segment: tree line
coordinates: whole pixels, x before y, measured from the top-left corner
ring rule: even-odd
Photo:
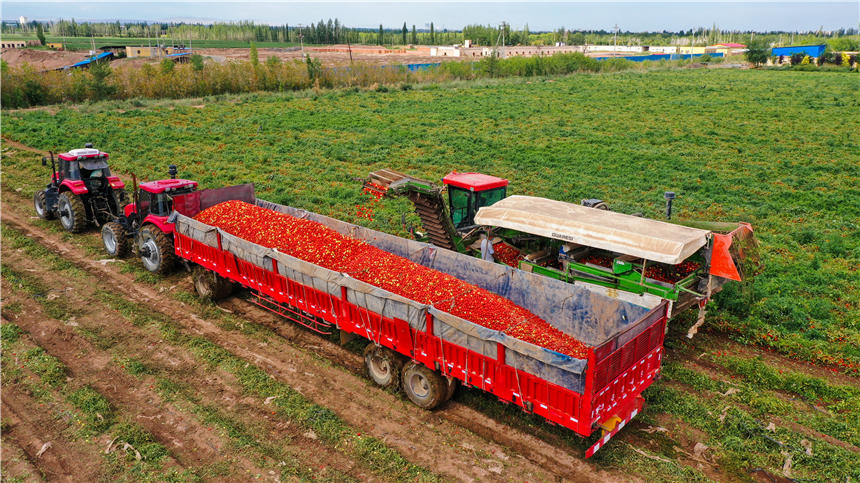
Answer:
[[[324,44],[370,44],[390,46],[462,44],[466,39],[477,45],[552,45],[558,43],[569,45],[604,45],[616,43],[620,45],[709,45],[721,42],[750,44],[757,41],[777,46],[802,44],[827,43],[832,51],[858,50],[858,28],[841,29],[828,32],[763,32],[724,30],[716,26],[672,31],[650,32],[569,29],[563,26],[551,31],[531,32],[527,24],[517,29],[505,22],[499,25],[467,25],[460,30],[437,29],[432,22],[419,27],[405,22],[401,27],[387,28],[381,24],[376,28],[348,27],[336,18],[305,24],[262,25],[247,21],[208,24],[131,22],[77,22],[73,19],[48,22],[33,22],[23,25],[2,23],[2,34],[33,34],[39,27],[53,37],[100,37],[170,39],[179,43],[198,40]]]

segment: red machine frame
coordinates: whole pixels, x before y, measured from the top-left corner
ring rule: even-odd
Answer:
[[[217,247],[212,247],[181,234],[177,230],[174,234],[176,255],[258,292],[257,297],[268,305],[264,307],[319,332],[333,326],[393,350],[470,386],[492,393],[505,403],[512,403],[553,423],[569,428],[585,438],[600,428],[603,436],[585,452],[588,458],[602,446],[642,409],[644,400],[641,394],[660,372],[668,305],[665,301],[653,309],[638,323],[598,347],[589,348],[583,394],[578,393],[517,369],[505,363],[505,346],[497,343],[497,357],[491,358],[433,335],[433,317],[428,313],[426,331],[413,329],[405,320],[387,318],[348,302],[346,287],[341,287],[341,296],[337,297],[288,279],[278,273],[276,260],[272,260],[273,270],[268,270],[238,258],[222,248],[220,235],[217,231]]]

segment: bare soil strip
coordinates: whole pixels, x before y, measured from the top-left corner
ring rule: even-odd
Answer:
[[[445,410],[433,412],[424,411],[395,396],[372,386],[369,382],[308,353],[285,339],[276,338],[264,343],[244,335],[221,329],[216,322],[198,316],[186,305],[149,286],[135,282],[133,275],[120,273],[113,267],[88,258],[58,236],[32,226],[27,221],[27,217],[6,207],[2,215],[3,221],[100,279],[114,291],[141,305],[168,316],[191,332],[203,336],[234,354],[257,365],[320,405],[332,409],[347,423],[380,439],[413,462],[450,477],[465,480],[495,479],[541,481],[552,480],[558,477],[579,481],[605,480],[630,481],[630,476],[598,470],[563,448],[557,448],[519,430],[494,422],[472,410],[455,404]],[[350,360],[355,368],[355,355],[340,348],[342,355],[334,360]],[[464,429],[461,423],[467,423],[491,440]],[[328,345],[327,341],[316,339],[313,350]],[[513,454],[508,447],[524,452],[525,456]]]
[[[21,449],[29,467],[25,471],[35,478],[42,476],[51,481],[94,481],[99,475],[99,456],[91,451],[87,451],[84,446],[70,441],[63,433],[67,425],[41,410],[38,402],[12,385],[4,385],[2,397],[2,411],[4,424],[8,424],[8,429],[4,431],[4,444],[12,443]],[[46,444],[47,448],[40,456],[39,453]],[[4,460],[8,449],[4,448]]]

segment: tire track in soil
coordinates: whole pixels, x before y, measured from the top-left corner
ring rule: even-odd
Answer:
[[[90,259],[55,235],[27,223],[27,217],[7,208],[2,214],[3,221],[102,280],[109,281],[114,290],[169,317],[192,332],[205,337],[236,355],[257,365],[315,402],[334,411],[349,424],[378,438],[413,462],[450,477],[465,480],[494,479],[544,481],[560,478],[573,481],[632,481],[632,476],[598,469],[563,448],[557,448],[521,431],[491,420],[476,411],[457,405],[451,405],[456,416],[446,417],[445,411],[427,412],[373,386],[366,379],[356,377],[319,360],[287,340],[278,338],[263,343],[238,333],[221,330],[217,324],[191,313],[188,306],[151,287],[136,283],[134,277]],[[474,448],[479,448],[490,457],[477,458]],[[479,433],[488,435],[486,439],[466,428],[475,428]],[[317,340],[315,346],[321,346],[327,341]],[[343,359],[348,352],[334,359]],[[461,423],[470,422],[465,429]]]
[[[158,335],[136,327],[95,297],[81,297],[67,291],[65,296],[70,297],[70,305],[88,307],[88,314],[76,317],[76,323],[90,329],[97,329],[101,335],[116,341],[121,346],[124,353],[142,355],[147,365],[160,367],[164,371],[170,373],[170,380],[182,382],[194,388],[194,396],[201,400],[198,404],[227,409],[231,412],[230,417],[245,422],[266,423],[268,433],[263,441],[289,441],[292,455],[299,461],[317,462],[324,461],[326,466],[362,481],[376,481],[371,469],[364,468],[357,462],[348,460],[341,454],[310,436],[303,430],[293,425],[272,420],[272,411],[265,408],[265,403],[243,394],[234,376],[222,370],[213,370],[195,358],[186,350],[163,341]],[[60,274],[43,272],[35,275],[47,286],[62,287],[64,283]],[[26,266],[25,270],[35,270],[33,261],[24,259],[17,254],[5,255],[18,266]],[[249,462],[244,468],[248,473],[255,469]],[[279,463],[267,457],[273,468]],[[224,447],[218,447],[218,454],[224,454]],[[92,289],[98,284],[93,281]],[[52,324],[61,327],[62,323]]]
[[[15,319],[15,323],[29,334],[33,341],[47,353],[59,359],[69,370],[69,376],[83,384],[89,384],[116,407],[119,414],[128,415],[130,420],[140,425],[169,450],[176,464],[184,468],[202,466],[222,460],[253,474],[258,472],[251,462],[230,458],[229,445],[194,420],[171,405],[164,402],[156,392],[115,367],[112,356],[98,349],[68,326],[44,314],[39,306],[30,302],[28,309]],[[8,266],[20,266],[20,259],[16,253],[3,253],[3,263]],[[4,279],[3,287],[7,297],[11,288]]]
[[[80,444],[69,441],[62,433],[65,428],[59,427],[61,423],[54,417],[41,411],[37,402],[31,397],[21,392],[13,385],[4,384],[2,395],[2,411],[4,424],[9,424],[3,435],[5,444],[12,443],[20,449],[25,457],[33,477],[44,475],[49,481],[94,481],[100,476],[100,455],[92,451],[88,451]],[[38,454],[42,447],[50,442],[51,446],[40,456]],[[8,448],[3,451],[5,460]]]

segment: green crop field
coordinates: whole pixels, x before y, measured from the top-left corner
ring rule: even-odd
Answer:
[[[664,417],[677,419],[703,440],[730,478],[750,478],[751,467],[779,473],[788,454],[794,455],[794,477],[840,481],[858,477],[855,450],[860,444],[860,395],[855,378],[860,370],[860,229],[860,172],[858,76],[848,73],[739,70],[672,70],[436,84],[405,89],[345,90],[255,94],[174,101],[120,101],[4,112],[4,137],[41,149],[67,150],[91,142],[111,154],[112,167],[124,173],[136,173],[140,180],[166,176],[168,164],[178,164],[181,176],[198,180],[205,188],[254,181],[260,197],[403,235],[399,215],[411,209],[405,200],[384,200],[372,221],[358,216],[356,206],[367,202],[356,179],[384,166],[437,181],[451,170],[479,171],[511,179],[510,193],[542,196],[577,203],[584,198],[603,198],[614,210],[662,218],[664,191],[676,191],[675,211],[677,218],[751,222],[755,228],[765,269],[751,284],[728,286],[710,307],[703,339],[689,343],[681,337],[689,317],[675,322],[666,344],[687,362],[667,358],[663,380],[646,393],[649,404],[643,424],[664,424]],[[686,480],[705,477],[691,464],[675,465],[686,459],[671,440],[657,433],[650,440],[668,460],[638,460],[629,471],[662,479]],[[3,190],[20,189],[26,196],[48,177],[35,156],[17,155],[4,159]],[[803,371],[747,354],[724,354],[713,341],[727,337],[748,346],[757,346],[825,368]],[[512,424],[529,427],[535,423],[469,391],[458,398]],[[622,469],[637,457],[622,443],[598,454],[597,463]],[[567,441],[571,432],[551,430]],[[776,430],[766,430],[767,421],[777,421]]]

